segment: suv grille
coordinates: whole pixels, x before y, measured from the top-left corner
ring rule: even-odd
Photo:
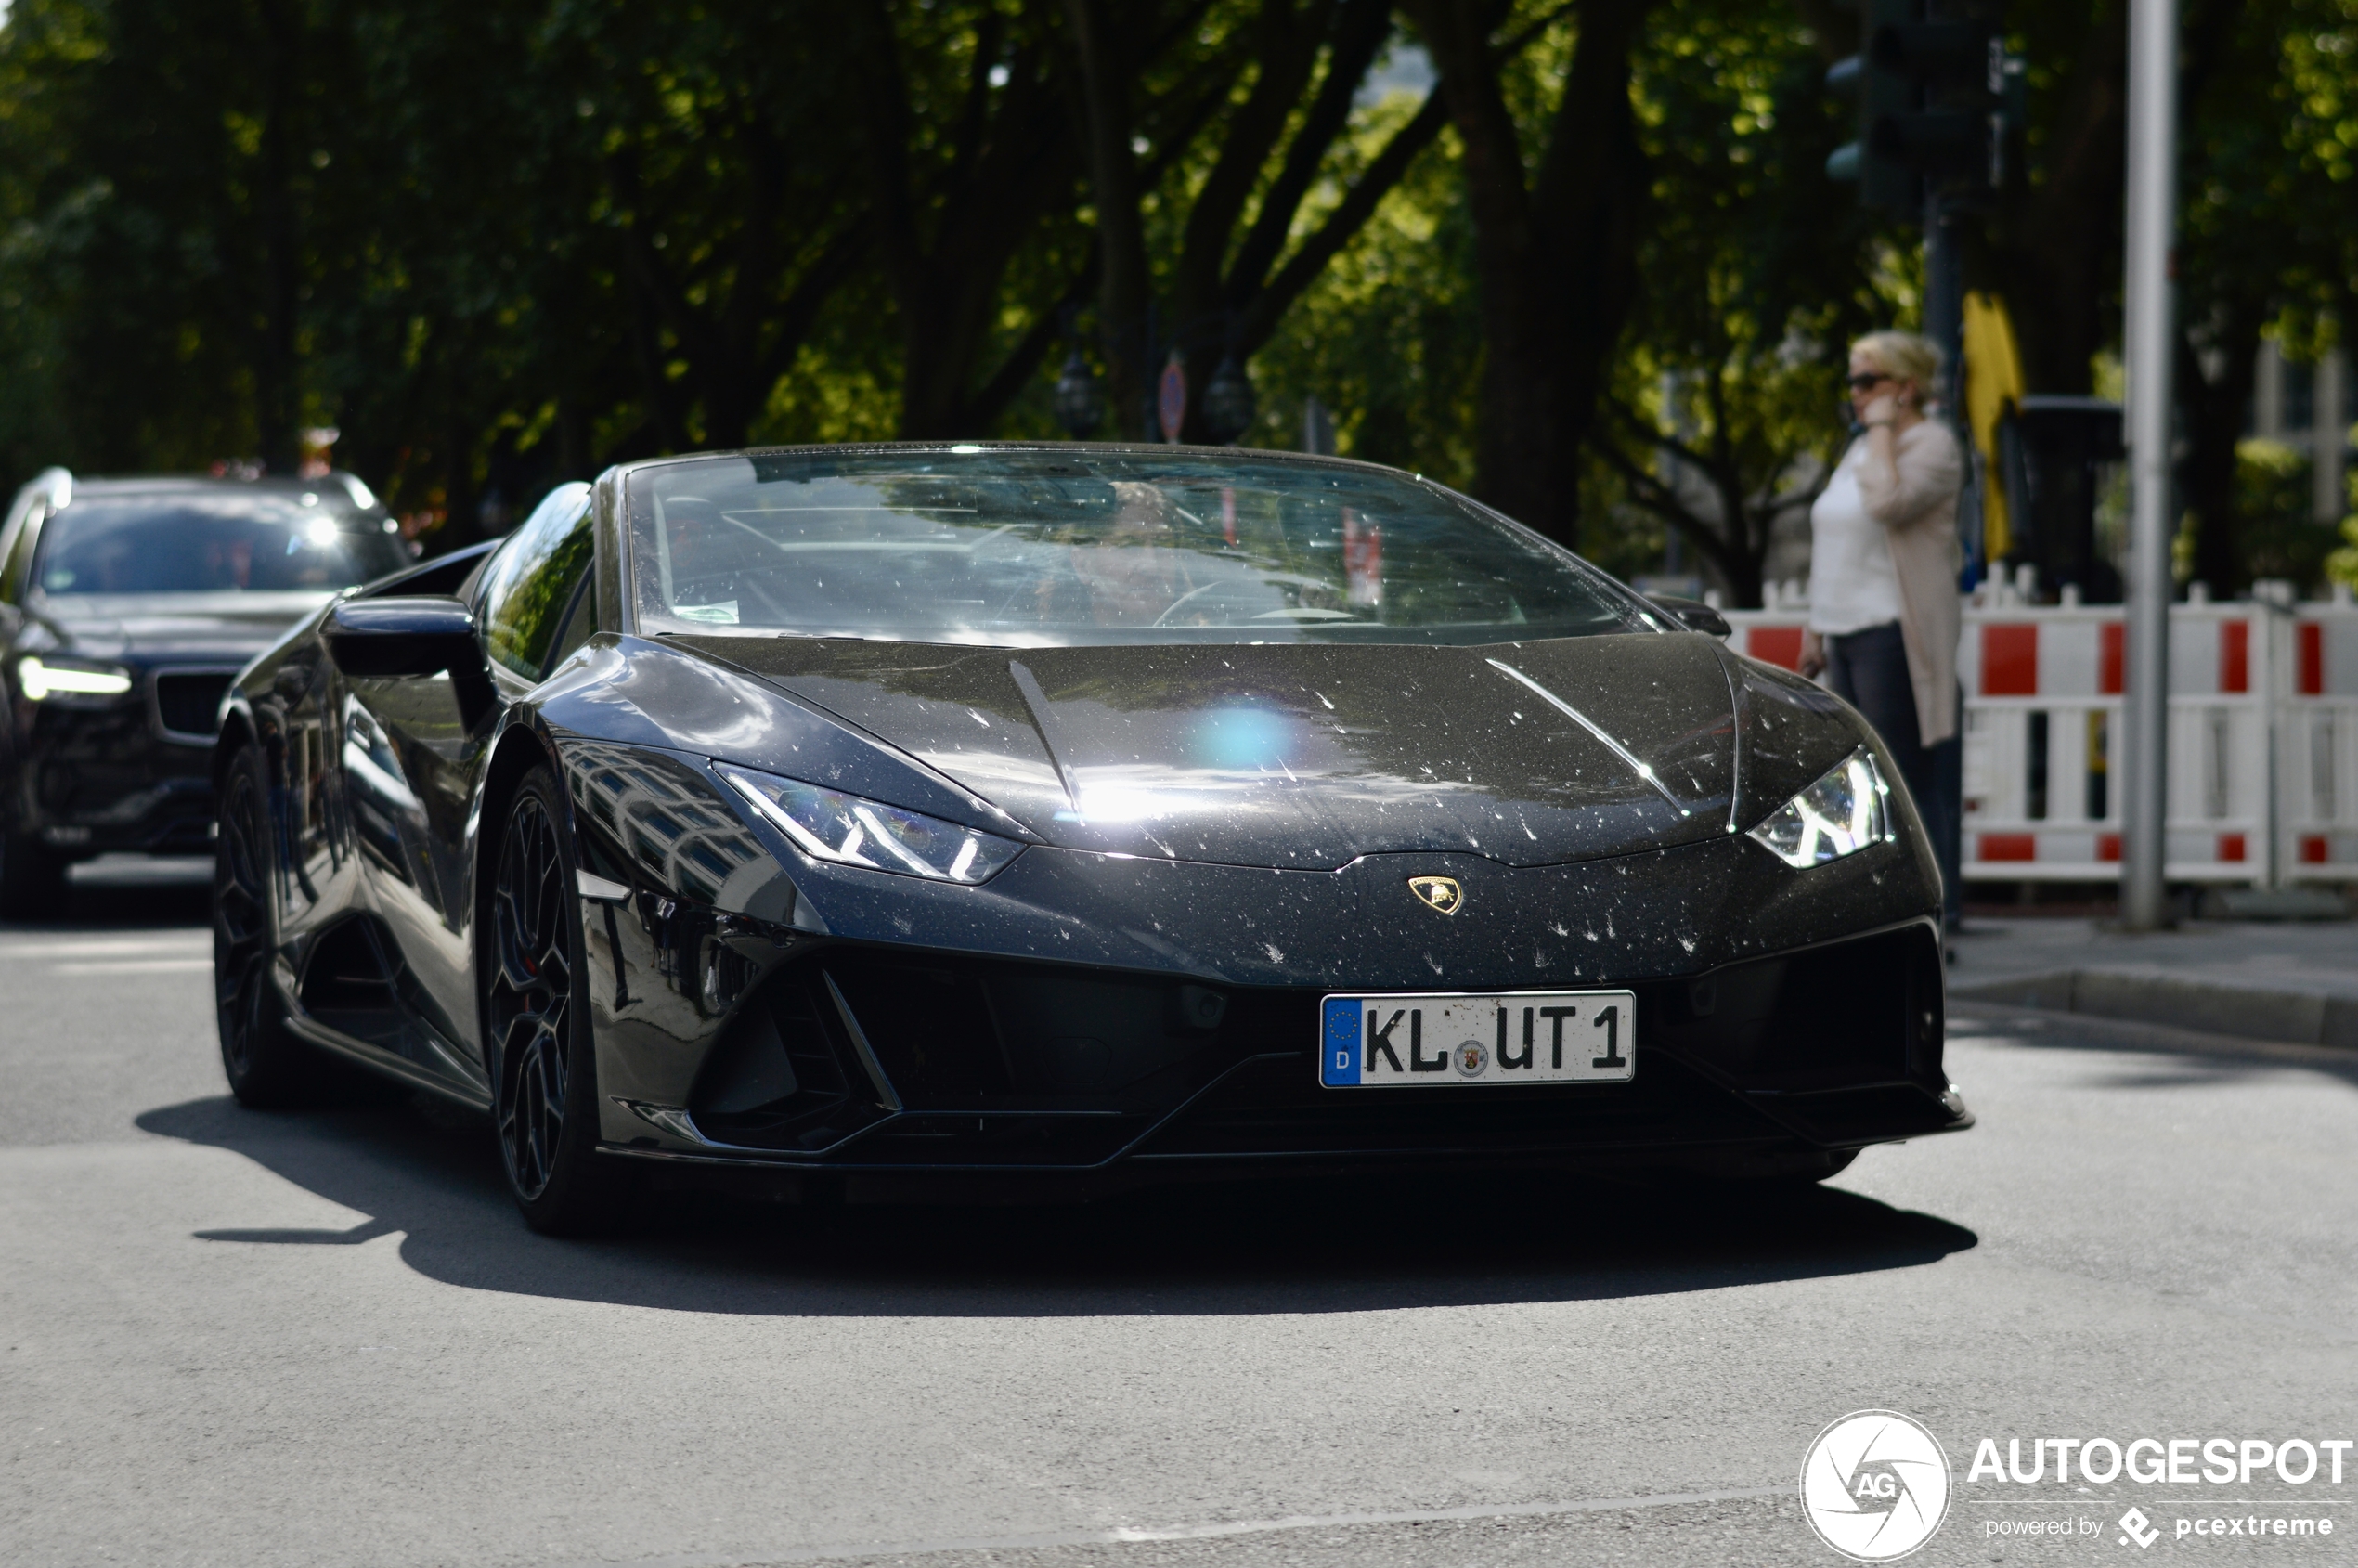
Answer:
[[[157,707],[162,730],[172,734],[209,740],[216,733],[215,717],[220,701],[235,675],[230,671],[160,672],[155,679]]]

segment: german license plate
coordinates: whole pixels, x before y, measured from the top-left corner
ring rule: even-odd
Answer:
[[[1336,994],[1322,999],[1320,1032],[1320,1082],[1329,1088],[1479,1086],[1537,1082],[1622,1082],[1634,1077],[1635,995],[1626,989],[1556,992]]]

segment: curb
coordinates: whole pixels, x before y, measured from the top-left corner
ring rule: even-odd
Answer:
[[[2358,997],[2319,991],[2296,991],[2194,978],[2159,967],[2111,967],[2054,970],[1950,988],[1954,1000],[2079,1014],[2234,1037],[2358,1051]]]

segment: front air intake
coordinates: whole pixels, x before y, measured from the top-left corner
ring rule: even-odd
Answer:
[[[698,1130],[714,1142],[790,1151],[817,1151],[839,1143],[886,1114],[878,1094],[840,1022],[831,1020],[822,976],[790,972],[777,976],[739,1013],[698,1076],[689,1107]]]

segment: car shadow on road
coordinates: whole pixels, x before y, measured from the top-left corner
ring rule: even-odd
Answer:
[[[1736,1192],[1589,1176],[1453,1173],[1409,1179],[1276,1180],[1158,1190],[1079,1205],[783,1208],[691,1195],[666,1197],[631,1233],[590,1242],[552,1240],[526,1231],[508,1199],[487,1127],[446,1117],[434,1125],[408,1108],[276,1115],[248,1111],[223,1096],[159,1108],[136,1119],[144,1131],[237,1153],[364,1218],[346,1229],[210,1229],[200,1238],[226,1246],[352,1245],[399,1232],[402,1260],[434,1280],[473,1289],[685,1311],[780,1315],[1018,1316],[1314,1313],[1632,1297],[1924,1266],[1976,1245],[1976,1236],[1951,1222],[1828,1187]]]

